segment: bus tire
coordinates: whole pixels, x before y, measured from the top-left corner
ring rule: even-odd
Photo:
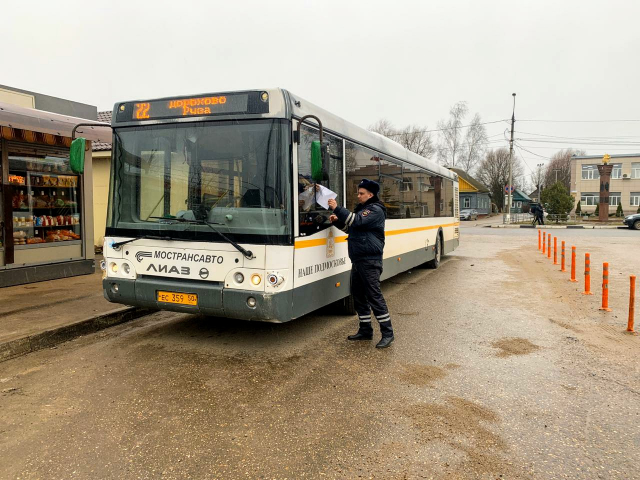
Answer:
[[[436,238],[435,250],[435,254],[434,259],[428,262],[427,263],[428,268],[435,269],[439,267],[441,262],[442,248],[442,238],[439,232]]]
[[[355,305],[353,297],[353,295],[349,295],[342,300],[342,312],[346,315],[354,315],[356,314]]]

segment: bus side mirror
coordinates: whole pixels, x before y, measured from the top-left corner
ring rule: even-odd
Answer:
[[[313,180],[317,182],[322,181],[323,177],[323,157],[322,146],[320,141],[313,141],[311,144],[311,175]]]
[[[72,172],[80,174],[84,173],[85,153],[86,139],[81,137],[73,140],[70,147],[70,167]]]
[[[329,165],[329,144],[318,141],[313,141],[311,145],[311,174],[313,180],[317,182],[328,180],[328,175],[325,168]]]

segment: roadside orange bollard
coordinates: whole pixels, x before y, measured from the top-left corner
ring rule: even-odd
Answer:
[[[561,272],[566,272],[565,265],[565,241],[562,241],[561,246]]]
[[[543,256],[546,252],[546,232],[543,232],[542,250]]]
[[[554,258],[554,265],[558,265],[557,258],[557,238],[558,237],[554,236],[554,254],[553,252]]]
[[[551,259],[551,236],[549,233],[547,236],[548,243],[547,248],[547,258]]]
[[[538,250],[541,250],[541,236],[542,234],[540,230],[538,230]]]
[[[585,281],[585,289],[583,293],[583,295],[590,295],[594,294],[590,291],[590,255],[589,253],[585,253],[585,269],[584,273]]]
[[[602,305],[600,310],[607,311],[611,311],[608,305],[609,293],[609,265],[606,261],[603,264],[603,272],[602,295]]]
[[[572,245],[572,249],[571,270],[571,276],[570,281],[573,282],[577,282],[576,275],[576,247]]]
[[[629,332],[634,332],[634,325],[635,303],[635,290],[636,276],[631,274],[630,279],[630,291],[629,310],[629,314],[627,330]]]

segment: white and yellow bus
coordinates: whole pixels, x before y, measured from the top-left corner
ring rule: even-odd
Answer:
[[[357,184],[365,177],[381,183],[380,197],[387,209],[383,280],[424,263],[437,267],[442,256],[454,250],[459,244],[458,183],[456,174],[403,148],[397,143],[356,126],[281,88],[116,103],[112,117],[113,139],[110,196],[104,251],[104,295],[109,301],[128,305],[257,321],[287,322],[328,304],[342,301],[349,310],[351,265],[347,253],[347,236],[328,221],[329,213],[318,196],[318,184],[337,194],[337,203],[353,210],[356,205]]]

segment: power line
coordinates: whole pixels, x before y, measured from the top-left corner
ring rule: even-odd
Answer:
[[[623,136],[597,137],[590,136],[580,137],[560,136],[544,134],[535,133],[531,132],[517,131],[517,133],[544,137],[553,138],[575,139],[578,140],[587,140],[610,139],[617,139],[636,138],[640,138],[640,136],[631,136],[633,135]]]
[[[614,151],[625,152],[636,153],[640,154],[639,152],[640,148],[606,148],[607,151]],[[557,151],[558,147],[548,146],[539,146],[525,145],[531,149],[543,149],[548,150],[553,149]],[[530,141],[526,140],[520,139],[522,141]],[[605,147],[600,149],[605,150]],[[567,149],[572,149],[570,148],[564,148]]]
[[[518,144],[516,144],[517,147],[529,153],[538,157],[546,159],[551,160],[551,157],[547,157],[530,151]]]
[[[636,145],[640,146],[640,142],[616,142],[578,141],[572,140],[574,141],[548,140],[544,139],[526,138],[518,138],[518,140],[538,143],[559,144],[589,145],[609,145],[613,146],[620,145]]]
[[[404,135],[408,135],[416,133],[425,133],[438,132],[466,128],[474,126],[493,124],[503,122],[507,120],[499,120],[472,124],[453,127],[439,129],[423,130],[413,130],[409,132],[387,132],[384,136],[391,135],[397,136]]]
[[[626,122],[640,122],[640,119],[630,119],[608,120],[550,120],[527,119],[523,120],[517,120],[520,122],[530,122],[553,123],[605,123]]]

